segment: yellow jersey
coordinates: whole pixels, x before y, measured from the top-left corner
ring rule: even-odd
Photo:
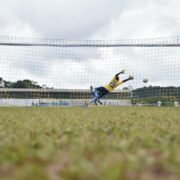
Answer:
[[[116,77],[114,76],[109,84],[105,85],[104,88],[110,92],[114,90],[115,88],[121,84],[122,84],[122,81],[120,80],[116,80]]]

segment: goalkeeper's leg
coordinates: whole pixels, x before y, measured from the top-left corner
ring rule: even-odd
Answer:
[[[100,100],[99,98],[97,101],[97,102],[102,105],[103,104]]]
[[[94,103],[93,104],[97,105],[97,101],[99,97],[100,96],[96,96],[96,95],[91,99],[90,104]]]
[[[95,88],[94,90],[92,86],[90,86],[90,91],[91,99],[90,103],[92,104],[92,103],[96,105],[97,105],[97,100],[99,99],[99,95],[97,89]]]

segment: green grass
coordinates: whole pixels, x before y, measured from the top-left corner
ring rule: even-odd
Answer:
[[[91,180],[126,179],[147,179],[151,180],[158,179],[180,179],[180,108],[162,108],[140,107],[97,107],[95,108],[91,107],[89,108],[0,108],[0,179],[26,180],[57,179],[83,179]]]

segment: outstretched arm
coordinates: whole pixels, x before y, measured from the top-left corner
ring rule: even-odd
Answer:
[[[122,81],[123,83],[127,81],[135,79],[134,78],[134,77],[130,75],[129,78],[126,79]]]
[[[121,74],[124,74],[125,72],[125,70],[123,70],[121,71],[114,76],[117,77]]]

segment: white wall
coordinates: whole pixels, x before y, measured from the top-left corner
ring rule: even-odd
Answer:
[[[78,100],[78,99],[43,99],[0,99],[0,106],[46,106],[44,107],[51,106],[79,106],[84,105],[89,103],[89,100],[85,99]],[[107,106],[131,106],[131,104],[130,100],[101,100],[102,103]]]

